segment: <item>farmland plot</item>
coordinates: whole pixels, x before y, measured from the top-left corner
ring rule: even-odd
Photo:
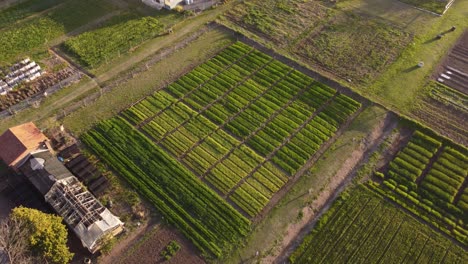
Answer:
[[[369,83],[377,78],[399,55],[401,51],[411,40],[411,35],[382,21],[335,8],[332,4],[322,1],[275,1],[254,1],[244,4],[238,5],[225,15],[220,22],[253,38],[268,45],[274,45],[289,55],[300,61],[333,74],[338,78],[345,79],[360,84]]]
[[[136,46],[149,39],[160,35],[164,29],[164,25],[158,20],[152,17],[143,17],[139,18],[133,14],[126,14],[114,18],[101,28],[81,34],[68,40],[63,43],[64,49],[77,59],[82,64],[89,67],[95,67],[106,61],[119,56],[129,51],[132,47]]]
[[[2,47],[2,51],[0,54],[0,61],[3,63],[14,62],[26,54],[30,56],[32,52],[42,52],[46,49],[46,45],[51,41],[103,15],[114,7],[103,0],[94,1],[88,0],[69,0],[59,7],[53,10],[48,14],[30,19],[18,24],[14,24],[8,27],[3,28],[0,35],[0,47]]]
[[[412,212],[465,245],[468,244],[468,224],[466,220],[468,216],[468,197],[467,193],[468,163],[467,151],[464,147],[443,141],[435,136],[431,136],[416,130],[411,137],[408,143],[399,151],[394,159],[389,164],[385,179],[379,188],[375,183],[371,185],[386,196],[395,201]]]
[[[121,118],[114,118],[101,123],[82,137],[83,141],[95,151],[103,160],[123,177],[158,209],[170,223],[174,225],[204,253],[209,257],[220,257],[244,236],[249,232],[250,222],[230,206],[179,163],[137,131],[133,129],[131,125]]]
[[[123,116],[176,158],[199,177],[205,180],[224,196],[241,208],[248,216],[254,217],[266,206],[272,197],[319,149],[360,106],[358,102],[330,88],[316,82],[299,72],[241,43],[236,43],[163,90],[156,93],[122,112]]]
[[[5,27],[11,23],[17,22],[34,14],[48,9],[58,4],[63,1],[57,0],[27,0],[15,5],[5,9],[0,12],[0,29]]]
[[[301,244],[290,257],[291,263],[342,263],[346,262],[355,263],[467,263],[468,255],[461,247],[455,245],[448,239],[430,229],[364,186],[359,186],[348,193],[341,196],[327,212],[320,219],[310,234],[306,236]]]
[[[318,150],[328,140],[361,108],[360,103],[332,89],[248,46],[239,42],[228,48],[168,86],[143,99],[121,112],[120,116],[101,123],[83,136],[83,141],[135,187],[172,223],[177,227],[200,249],[209,256],[221,257],[248,232],[250,222],[244,216],[252,218],[258,215],[274,196]]]

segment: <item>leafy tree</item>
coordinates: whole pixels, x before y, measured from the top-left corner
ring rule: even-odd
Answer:
[[[24,228],[28,233],[27,237],[32,251],[45,259],[49,262],[58,264],[65,263],[69,263],[73,257],[73,253],[70,252],[66,244],[67,242],[67,231],[66,227],[62,222],[62,218],[58,216],[47,214],[37,210],[23,207],[16,207],[12,212],[10,216],[11,220],[21,222]]]

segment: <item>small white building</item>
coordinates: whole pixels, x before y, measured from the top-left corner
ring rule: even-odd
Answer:
[[[159,9],[165,8],[168,9],[172,9],[174,8],[179,4],[183,2],[183,0],[142,0],[143,3],[151,7]]]

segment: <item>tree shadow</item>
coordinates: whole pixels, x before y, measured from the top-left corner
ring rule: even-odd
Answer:
[[[434,42],[438,40],[438,38],[436,37],[433,38],[428,40],[423,43],[424,44],[429,44]]]
[[[415,65],[411,67],[404,70],[402,71],[405,73],[409,73],[419,68],[417,65]]]

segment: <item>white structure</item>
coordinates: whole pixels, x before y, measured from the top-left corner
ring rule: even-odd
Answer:
[[[0,95],[6,95],[8,92],[13,90],[13,88],[22,82],[29,82],[34,80],[41,76],[44,73],[41,68],[36,62],[32,61],[28,58],[27,58],[10,67],[10,72],[5,76],[4,80],[0,79]]]
[[[165,8],[169,9],[173,9],[174,8],[179,4],[185,1],[183,0],[142,0],[143,3],[151,7],[159,9]]]
[[[80,239],[82,243],[91,253],[95,253],[102,245],[103,240],[109,235],[114,236],[122,231],[123,223],[106,208],[90,193],[85,189],[76,177],[72,176],[61,180],[56,181],[56,182],[45,196],[45,200],[54,208],[56,212],[63,217],[65,221],[73,230]]]
[[[45,198],[45,201],[52,206],[79,238],[84,246],[92,253],[96,252],[100,249],[107,238],[119,234],[123,229],[124,224],[105,207],[99,201],[94,195],[90,193],[70,171],[47,149],[42,149],[31,153],[20,165],[19,169]]]

